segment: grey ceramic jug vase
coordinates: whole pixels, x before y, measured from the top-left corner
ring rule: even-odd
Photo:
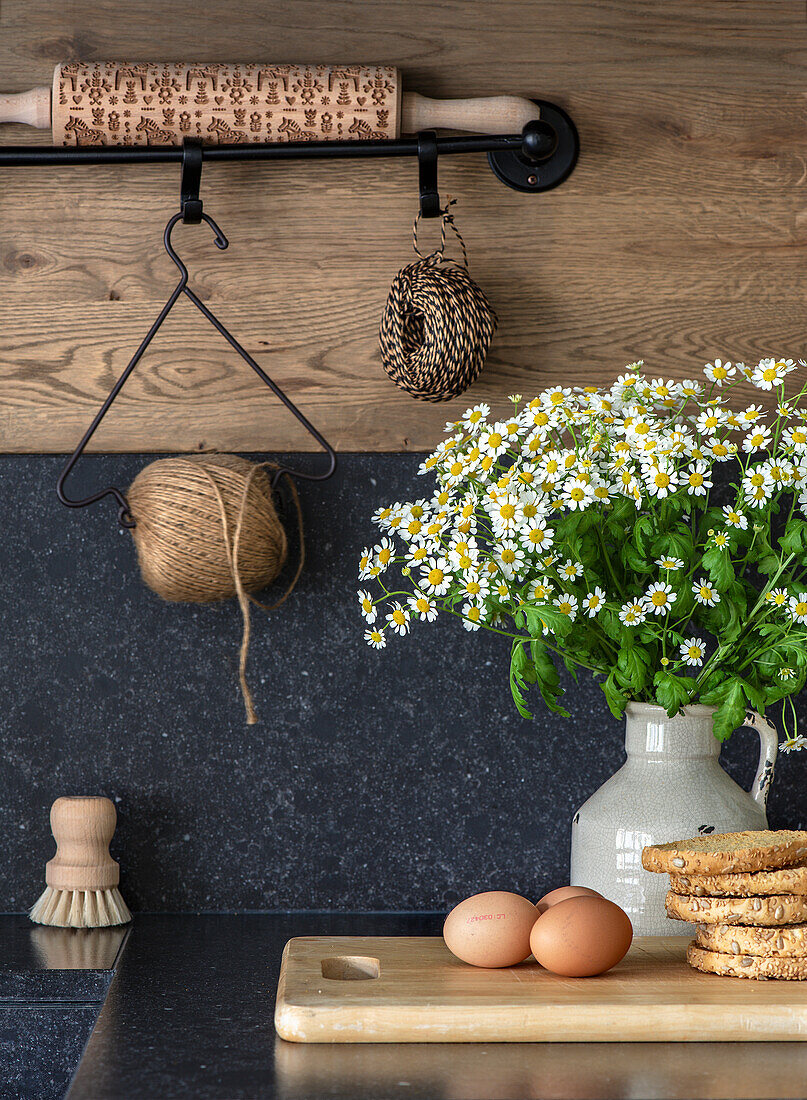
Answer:
[[[759,765],[750,794],[733,781],[719,764],[720,744],[711,731],[715,708],[695,704],[670,720],[663,707],[633,702],[626,711],[626,762],[575,814],[572,825],[571,884],[591,887],[621,906],[631,919],[635,935],[686,934],[687,926],[666,917],[664,901],[669,877],[644,871],[640,860],[643,846],[712,833],[768,828],[765,807],[778,749],[776,730],[761,717],[749,711],[744,725],[757,731],[761,745]]]

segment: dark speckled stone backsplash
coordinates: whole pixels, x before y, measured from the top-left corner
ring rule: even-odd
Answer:
[[[261,723],[247,727],[235,675],[241,623],[237,605],[189,606],[163,604],[141,584],[129,535],[118,531],[110,502],[72,512],[57,503],[53,490],[63,457],[0,457],[0,669],[0,838],[0,910],[21,910],[36,900],[51,851],[48,806],[61,793],[106,793],[118,804],[119,824],[113,850],[122,863],[122,892],[135,910],[223,910],[291,908],[439,909],[478,889],[505,886],[533,896],[566,880],[570,815],[623,760],[621,726],[608,715],[599,687],[583,680],[570,697],[572,721],[539,712],[533,723],[519,719],[508,696],[506,647],[492,635],[466,633],[452,623],[431,624],[377,654],[365,646],[355,600],[357,552],[373,536],[369,516],[380,502],[410,497],[416,487],[417,455],[341,456],[339,474],[329,484],[301,486],[306,525],[307,566],[294,595],[278,611],[254,614],[250,675]],[[769,808],[772,825],[807,825],[806,756],[782,757]],[[87,457],[80,475],[88,487],[115,482],[125,487],[147,458]],[[757,750],[747,732],[734,737],[725,755],[731,774],[749,784]]]

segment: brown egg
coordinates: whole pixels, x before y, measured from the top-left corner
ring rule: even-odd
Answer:
[[[588,896],[601,897],[602,895],[595,891],[586,887],[574,886],[563,886],[547,893],[536,903],[536,907],[540,913],[563,900],[577,896]]]
[[[532,929],[530,945],[536,960],[549,971],[569,977],[591,976],[603,973],[617,964],[627,952],[632,940],[632,926],[627,914],[618,906],[602,897],[576,896],[559,902],[542,913]]]
[[[458,904],[448,915],[444,925],[443,934],[446,945],[455,956],[472,965],[488,968],[508,967],[523,962],[530,954],[530,933],[538,915],[536,908],[528,899],[514,893],[502,891],[489,891],[472,896]]]

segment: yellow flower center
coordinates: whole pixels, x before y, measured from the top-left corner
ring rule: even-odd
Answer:
[[[657,607],[664,607],[667,603],[667,594],[662,591],[655,591],[651,597],[653,605]]]
[[[516,510],[514,505],[509,503],[504,505],[500,508],[499,513],[501,518],[507,520],[514,518]]]
[[[723,457],[728,454],[728,448],[723,444],[718,442],[714,444],[713,449],[713,453],[717,456]]]
[[[382,548],[380,551],[378,556],[380,563],[384,564],[388,564],[390,560],[392,555],[392,551],[388,548]]]
[[[572,610],[572,604],[568,601],[560,601],[558,607],[559,611],[564,614],[569,615]]]
[[[707,600],[712,598],[712,590],[708,587],[701,585],[699,594],[702,598]]]
[[[503,550],[501,555],[501,559],[504,563],[508,564],[512,564],[515,559],[515,554],[513,550],[508,547]]]
[[[373,607],[373,602],[371,599],[365,598],[362,601],[362,608],[365,613],[369,613]]]
[[[480,615],[480,609],[477,607],[472,607],[468,609],[467,618],[474,622],[479,621]]]
[[[428,580],[431,585],[436,586],[442,582],[444,578],[444,574],[442,570],[438,568],[432,568],[428,574]]]
[[[406,618],[404,613],[401,608],[396,608],[392,614],[393,621],[398,625],[404,625],[406,622]]]
[[[492,447],[499,447],[504,439],[501,434],[497,432],[492,432],[488,439],[488,445]]]
[[[581,501],[584,498],[585,494],[582,488],[577,486],[570,490],[569,495],[571,499],[577,502]]]
[[[795,604],[795,613],[800,616],[807,615],[807,602],[800,601]]]
[[[655,474],[655,485],[660,488],[665,488],[669,486],[671,480],[669,476],[666,472],[660,471]]]

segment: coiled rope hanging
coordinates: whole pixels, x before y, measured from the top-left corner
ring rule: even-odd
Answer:
[[[441,243],[437,250],[425,256],[418,247],[419,213],[413,225],[413,245],[419,259],[400,270],[393,281],[381,321],[379,336],[383,366],[388,376],[413,397],[434,402],[449,400],[462,394],[480,375],[497,323],[497,317],[485,294],[469,275],[466,248],[449,208],[457,201],[449,198],[441,218]],[[462,249],[462,264],[445,256],[447,228],[453,231]]]

